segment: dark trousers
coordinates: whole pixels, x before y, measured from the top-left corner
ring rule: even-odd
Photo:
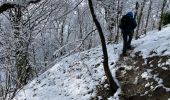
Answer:
[[[128,48],[129,50],[131,47],[131,43],[133,36],[133,31],[131,30],[122,30],[123,40],[123,54],[125,54]]]

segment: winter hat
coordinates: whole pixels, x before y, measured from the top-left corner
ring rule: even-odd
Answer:
[[[131,12],[129,12],[125,15],[132,17],[133,17],[133,13]]]

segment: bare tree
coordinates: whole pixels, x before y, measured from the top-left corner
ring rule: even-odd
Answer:
[[[144,34],[146,34],[149,21],[149,17],[150,17],[152,5],[152,0],[150,0],[148,11],[147,18],[146,19],[146,23],[144,29]]]
[[[27,83],[30,75],[31,75],[30,71],[31,67],[29,65],[29,56],[28,52],[29,42],[29,34],[24,34],[23,26],[23,12],[25,8],[22,4],[15,2],[17,3],[5,3],[0,6],[0,13],[2,13],[7,10],[9,10],[8,16],[13,30],[14,31],[11,31],[14,33],[7,38],[11,38],[12,37],[14,41],[13,40],[13,45],[10,47],[8,48],[12,48],[12,50],[7,52],[12,53],[7,55],[5,58],[7,66],[5,66],[6,74],[6,84],[4,94],[4,99],[6,98],[7,94],[11,91],[11,87],[14,87],[12,96],[7,98],[9,98],[9,99],[13,98],[18,88],[20,88]],[[34,1],[23,2],[27,5],[28,5],[32,3],[36,3],[40,1],[41,0],[32,0]],[[13,80],[14,82],[15,80],[15,85],[11,85]],[[14,58],[11,60],[12,56]],[[7,48],[7,50],[11,50],[9,49]],[[10,41],[9,39],[8,44]],[[16,73],[12,72],[15,71]],[[13,62],[15,63],[10,63]],[[16,80],[15,78],[16,75]]]
[[[167,3],[167,0],[163,0],[162,7],[161,8],[161,12],[159,24],[158,29],[160,31],[162,26],[163,18],[164,11]]]
[[[139,4],[140,3],[136,2],[135,11],[134,18],[135,20],[138,14]]]
[[[100,7],[103,7],[105,11],[105,17],[104,15],[105,18],[107,30],[109,31],[108,37],[107,38],[109,39],[106,39],[110,42],[112,42],[113,41],[114,43],[114,39],[115,33],[114,35],[115,31],[114,33],[115,29],[116,23],[116,8],[115,3],[116,5],[116,0],[98,0],[96,1],[100,1],[102,6]]]
[[[117,43],[118,43],[119,39],[119,35],[120,31],[119,29],[120,19],[122,14],[123,6],[123,0],[122,2],[119,0],[118,1],[118,5],[117,3],[118,7],[117,5],[117,12],[116,21],[117,27],[116,25],[117,29],[116,27],[117,31],[115,32],[118,34],[116,34],[114,42]]]
[[[103,54],[104,58],[102,59],[104,59],[103,64],[104,69],[106,77],[107,77],[107,80],[110,85],[110,91],[111,93],[115,93],[117,91],[118,87],[116,83],[114,81],[111,73],[109,68],[108,61],[108,56],[107,49],[104,36],[101,26],[99,22],[96,17],[93,6],[92,0],[88,0],[89,6],[93,20],[96,26],[99,33],[100,38],[102,46]]]
[[[143,0],[142,5],[141,3],[141,8],[138,16],[137,17],[137,26],[135,38],[136,39],[140,38],[139,37],[139,33],[141,24],[141,20],[143,15],[143,11],[147,0]]]

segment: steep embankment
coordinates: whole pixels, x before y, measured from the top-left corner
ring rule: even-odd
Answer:
[[[110,68],[114,77],[118,76],[117,77],[120,86],[122,91],[120,96],[120,100],[168,100],[170,97],[170,58],[170,27],[168,27],[159,32],[151,32],[146,36],[135,41],[134,40],[132,44],[135,48],[129,57],[121,58],[119,56],[121,52],[122,48],[122,44],[113,45],[108,45],[109,61]],[[102,63],[102,56],[101,47],[96,47],[96,48],[80,53],[75,54],[60,61],[56,65],[34,80],[17,93],[17,95],[14,100],[75,100],[102,100],[102,95],[108,95],[103,88],[104,86],[107,90],[108,85],[103,83],[105,82],[105,78]],[[115,96],[109,98],[109,100],[119,100],[118,96],[120,89]],[[102,87],[101,83],[105,85]]]
[[[14,100],[65,100],[86,100],[93,99],[98,94],[96,91],[96,86],[105,82],[104,69],[103,71],[102,60],[102,52],[101,47],[96,47],[96,48],[83,52],[75,54],[64,59],[63,59],[59,62],[53,67],[37,78],[35,79],[26,86],[21,90],[19,92],[15,98]],[[115,53],[113,45],[108,45],[109,58],[109,62],[112,73],[114,75],[116,70],[114,67],[114,62],[116,62],[118,58],[118,54],[116,53]]]

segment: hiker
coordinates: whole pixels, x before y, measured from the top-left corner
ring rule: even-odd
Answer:
[[[133,13],[132,12],[128,12],[125,16],[124,14],[122,18],[119,26],[121,30],[123,37],[123,51],[122,55],[124,56],[128,56],[127,55],[126,53],[127,49],[132,49],[131,43],[134,31],[135,27],[136,29],[137,24],[133,16]]]

